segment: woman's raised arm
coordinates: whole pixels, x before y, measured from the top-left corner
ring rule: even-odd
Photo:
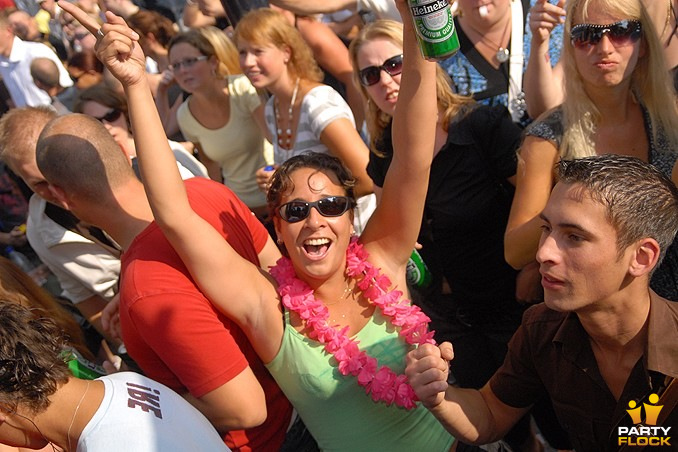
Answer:
[[[101,28],[76,6],[66,2],[60,2],[63,9],[71,14],[97,37],[96,51],[99,58],[122,84],[129,103],[129,114],[134,134],[143,182],[155,219],[176,251],[180,256],[204,293],[228,315],[243,326],[254,322],[252,312],[261,313],[252,307],[264,299],[275,298],[275,290],[257,267],[237,254],[218,232],[207,222],[194,212],[190,205],[184,184],[181,179],[150,90],[145,73],[145,58],[137,41],[139,37],[121,18],[109,12],[105,13],[107,21]],[[244,293],[241,287],[248,287]]]
[[[527,136],[524,141],[519,154],[518,165],[516,177],[516,189],[513,200],[504,239],[505,258],[508,264],[516,269],[520,269],[535,260],[541,233],[540,227],[542,223],[538,216],[545,207],[550,195],[554,182],[553,170],[559,158],[558,151],[552,142],[533,136]]]
[[[361,241],[371,248],[371,253],[376,252],[387,257],[396,265],[404,265],[412,252],[420,229],[434,148],[435,132],[438,113],[435,80],[436,63],[424,60],[419,50],[411,17],[406,0],[398,0],[397,5],[403,17],[404,30],[403,57],[403,69],[398,99],[393,121],[393,139],[394,147],[393,158],[385,179],[381,201],[361,237]]]

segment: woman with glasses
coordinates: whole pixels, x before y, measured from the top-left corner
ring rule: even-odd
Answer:
[[[171,71],[167,76],[175,81],[185,91],[190,94],[177,110],[177,122],[185,139],[195,144],[201,161],[207,168],[211,178],[225,184],[262,220],[267,214],[265,195],[258,188],[255,177],[256,170],[272,162],[263,113],[264,107],[257,92],[245,76],[241,76],[235,46],[222,31],[210,26],[177,34],[169,43],[169,64]]]
[[[567,94],[562,105],[547,113],[529,127],[519,154],[516,191],[505,236],[505,257],[514,268],[521,268],[534,262],[540,236],[540,213],[545,206],[554,183],[554,165],[560,160],[610,153],[634,156],[651,163],[667,175],[676,174],[674,168],[678,152],[678,115],[674,90],[665,67],[661,45],[647,13],[640,0],[568,0],[565,30],[567,42],[562,57],[565,70],[565,90]],[[664,261],[653,275],[651,287],[663,297],[678,301],[678,256],[675,245],[670,248]]]
[[[407,107],[397,110],[394,120],[394,158],[385,182],[382,200],[359,239],[352,238],[354,178],[338,158],[320,153],[298,155],[281,164],[272,178],[268,199],[278,239],[288,256],[266,274],[234,252],[221,235],[191,209],[184,187],[166,152],[161,126],[144,73],[143,54],[134,43],[136,36],[126,27],[123,20],[109,13],[98,46],[99,56],[124,85],[139,146],[143,178],[156,221],[215,306],[239,324],[323,450],[449,451],[453,440],[431,414],[415,400],[403,374],[405,353],[415,344],[432,341],[425,316],[404,298],[406,265],[419,230],[434,144],[434,122],[417,120],[435,117],[435,63],[425,61],[420,55],[410,20],[406,28],[404,50],[405,55],[400,100]],[[400,14],[409,14],[405,0],[398,1]],[[87,23],[91,33],[98,33],[96,23]]]
[[[82,113],[93,117],[101,122],[130,160],[135,172],[139,175],[136,147],[129,118],[127,99],[115,91],[102,83],[91,87],[80,93],[76,100],[73,112]],[[204,165],[193,157],[180,143],[168,139],[168,142],[177,162],[182,178],[187,179],[193,177],[208,177],[207,170]]]
[[[184,91],[174,82],[169,65],[168,49],[171,39],[178,33],[173,22],[168,18],[156,11],[146,10],[140,10],[128,17],[129,26],[139,34],[140,38],[139,42],[145,55],[155,61],[154,73],[149,73],[149,80],[155,88],[156,105],[162,118],[167,136],[177,141],[185,141],[177,123],[177,110],[184,100]]]
[[[235,39],[240,57],[240,65],[243,71],[257,89],[267,89],[272,95],[266,103],[265,118],[273,139],[275,165],[280,165],[289,158],[306,151],[324,152],[338,157],[351,171],[357,181],[356,194],[360,196],[372,192],[372,182],[366,172],[369,152],[356,130],[353,114],[344,99],[331,87],[321,84],[322,73],[312,56],[312,52],[299,33],[280,12],[266,7],[248,12],[238,23],[235,30]],[[265,191],[273,173],[273,167],[260,169],[257,174],[258,184]]]
[[[481,388],[501,364],[510,338],[520,324],[523,308],[516,300],[516,271],[506,264],[503,257],[503,236],[512,199],[516,167],[516,151],[520,143],[521,129],[514,123],[505,107],[479,105],[469,97],[453,94],[449,78],[440,67],[437,72],[438,121],[436,126],[435,151],[428,188],[425,216],[419,241],[425,246],[419,251],[431,271],[444,277],[450,288],[444,296],[433,282],[431,288],[421,291],[418,302],[432,319],[432,327],[439,341],[452,341],[455,345],[455,358],[451,363],[451,370],[460,387]],[[380,20],[364,27],[350,45],[350,55],[354,69],[354,75],[368,106],[366,117],[372,151],[368,168],[379,198],[393,156],[392,123],[400,89],[403,46],[403,27],[399,22]],[[517,449],[530,451],[529,416],[507,436],[507,441]]]
[[[74,54],[68,59],[66,67],[69,74],[74,83],[75,89],[73,92],[73,96],[68,102],[67,107],[72,108],[74,99],[78,93],[103,81],[103,65],[97,58],[94,50],[85,50]]]

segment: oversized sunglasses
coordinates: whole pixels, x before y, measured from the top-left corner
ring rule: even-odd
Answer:
[[[366,86],[370,86],[378,83],[381,77],[381,72],[382,70],[391,76],[401,75],[403,63],[403,54],[397,55],[388,59],[380,66],[370,66],[360,70],[359,73],[359,78],[362,85]]]
[[[614,46],[621,46],[638,41],[641,36],[641,23],[637,20],[624,20],[607,25],[585,24],[574,25],[571,30],[571,42],[574,47],[579,48],[584,48],[595,45],[602,40],[603,36],[607,34],[610,41]]]
[[[101,122],[106,122],[110,123],[114,122],[120,118],[122,114],[121,110],[113,109],[101,117],[98,117],[94,116],[94,120],[95,119]]]
[[[304,220],[309,216],[311,208],[315,208],[322,216],[329,217],[337,217],[342,215],[347,211],[354,206],[354,202],[351,198],[344,196],[332,196],[323,198],[313,202],[297,201],[293,201],[286,203],[279,207],[278,212],[281,218],[288,223],[295,223]]]
[[[200,61],[204,61],[208,59],[208,57],[203,55],[203,56],[189,58],[170,64],[171,68],[175,71],[179,71],[182,66],[187,69],[193,67],[196,63]]]

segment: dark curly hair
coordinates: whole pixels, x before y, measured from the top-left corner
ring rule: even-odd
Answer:
[[[294,184],[291,179],[292,173],[298,169],[311,168],[337,178],[338,183],[342,186],[350,198],[355,201],[354,189],[355,181],[349,169],[344,166],[340,159],[330,155],[316,152],[305,152],[305,153],[292,157],[277,168],[272,177],[269,189],[267,193],[267,203],[271,218],[278,215],[277,211],[281,204],[282,197],[286,194],[294,190]]]
[[[14,411],[19,404],[37,414],[46,409],[50,403],[49,397],[56,392],[59,387],[67,382],[71,374],[66,363],[62,357],[62,352],[65,346],[63,335],[57,324],[46,315],[36,315],[39,311],[6,301],[0,301],[0,403]]]

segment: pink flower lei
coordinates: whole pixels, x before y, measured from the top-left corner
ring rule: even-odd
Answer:
[[[315,298],[313,290],[303,281],[297,278],[291,262],[288,258],[281,258],[270,272],[279,283],[278,292],[285,307],[297,313],[310,330],[309,337],[325,345],[325,351],[332,354],[338,363],[338,369],[342,375],[353,375],[375,402],[382,402],[389,406],[394,403],[409,410],[416,406],[417,397],[404,374],[397,374],[386,366],[378,366],[377,359],[358,349],[358,341],[347,336],[348,327],[329,326],[329,312],[326,306]],[[433,333],[428,331],[429,318],[416,306],[412,305],[409,300],[402,298],[403,292],[396,290],[390,290],[391,281],[367,261],[368,254],[355,238],[347,248],[347,275],[357,280],[356,284],[366,299],[380,308],[384,316],[389,317],[394,326],[400,327],[399,335],[410,345],[427,343],[434,344]]]

